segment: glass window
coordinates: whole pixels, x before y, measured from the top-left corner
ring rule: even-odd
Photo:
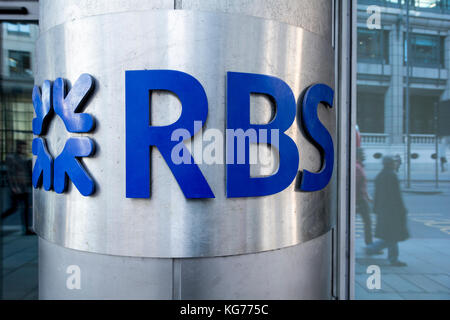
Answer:
[[[21,181],[29,181],[31,176],[32,120],[34,115],[32,102],[33,74],[33,58],[35,43],[38,33],[38,25],[33,23],[14,23],[2,22],[0,27],[2,55],[0,61],[0,195],[0,259],[1,263],[0,298],[7,299],[37,299],[38,274],[37,269],[37,238],[29,231],[32,225],[31,208],[31,186],[25,189],[16,209],[12,204],[14,200],[11,184],[15,177],[21,177]],[[20,175],[11,170],[12,159],[20,169]]]
[[[415,0],[414,6],[417,8],[435,8],[439,6],[439,0]]]
[[[441,44],[443,44],[440,36],[433,35],[417,34],[411,34],[410,37],[411,62],[413,65],[422,66],[439,67],[443,66],[444,62],[444,58],[441,54]]]
[[[416,10],[421,10],[421,9],[437,11],[443,10],[448,10],[450,7],[449,8],[450,1],[448,0],[414,0],[414,6]]]
[[[11,76],[21,76],[32,77],[31,62],[31,52],[10,50],[9,53],[9,68]]]
[[[410,0],[410,6],[411,10],[420,10],[440,12],[445,12],[450,10],[450,0]],[[407,4],[405,0],[358,0],[358,3],[362,4],[371,5],[377,5],[389,7],[403,7]]]
[[[11,35],[28,36],[30,36],[30,27],[28,24],[16,23],[5,23],[6,25],[7,33]]]
[[[358,28],[358,58],[361,61],[370,62],[389,63],[388,40],[388,32],[380,30],[368,30],[370,29]]]
[[[404,4],[405,2],[405,0],[358,0],[358,3],[362,4],[373,5],[379,5],[393,7],[397,7]]]
[[[357,117],[357,121],[359,128],[361,132],[370,133],[384,133],[384,93],[374,91],[380,88],[377,87],[373,88],[368,87],[367,91],[357,91],[357,104],[358,108]]]

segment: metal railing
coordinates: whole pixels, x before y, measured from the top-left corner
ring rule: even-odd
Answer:
[[[375,144],[384,145],[389,144],[389,134],[381,133],[361,133],[361,140],[362,144]],[[411,134],[410,136],[412,144],[421,145],[433,145],[435,142],[435,135],[429,134]],[[403,140],[402,138],[403,143],[406,143],[406,135],[403,135]]]
[[[361,133],[361,140],[362,144],[387,144],[388,142],[389,136],[388,134],[380,133]]]
[[[414,144],[420,144],[427,145],[434,144],[435,142],[435,135],[425,134],[412,134],[410,135],[411,143]],[[403,138],[403,142],[406,143],[406,135],[404,135]]]

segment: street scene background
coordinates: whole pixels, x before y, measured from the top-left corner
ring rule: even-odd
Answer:
[[[357,15],[357,125],[358,134],[356,199],[355,232],[355,299],[450,299],[450,189],[448,124],[450,91],[450,0],[358,0]]]
[[[402,201],[407,213],[400,227],[408,229],[408,237],[397,242],[399,255],[388,258],[388,248],[371,247],[365,240],[364,222],[359,208],[350,214],[354,216],[355,299],[450,299],[450,131],[450,126],[438,127],[438,121],[450,123],[450,107],[445,107],[450,98],[450,0],[357,0],[357,37],[356,104],[357,114],[358,148],[364,156],[360,163],[366,186],[357,183],[357,190],[366,198],[366,217],[370,217],[373,242],[380,240],[376,235],[379,214],[374,213],[375,179],[385,169],[391,181],[397,181],[399,194],[394,201]],[[0,210],[2,214],[0,221],[0,256],[1,262],[0,299],[38,299],[38,255],[37,236],[29,229],[31,218],[31,198],[26,205],[25,197],[31,197],[31,185],[12,214],[3,215],[12,206],[13,192],[8,176],[7,158],[18,153],[18,142],[25,142],[20,158],[31,159],[33,106],[31,101],[35,66],[34,46],[39,33],[38,24],[0,21]],[[384,220],[399,214],[398,206],[389,210],[389,203],[385,203]],[[24,206],[29,217],[28,226],[24,223]]]

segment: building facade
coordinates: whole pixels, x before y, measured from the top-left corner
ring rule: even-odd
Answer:
[[[33,75],[35,63],[35,43],[39,33],[39,29],[37,24],[24,23],[18,22],[4,22],[0,23],[1,47],[0,88],[1,94],[0,123],[1,138],[0,149],[0,162],[5,160],[5,155],[14,151],[15,145],[14,141],[19,140],[25,140],[31,157],[31,141],[32,137],[31,124],[33,117],[33,108],[31,98],[31,94],[34,80]]]
[[[407,67],[407,27],[406,4],[404,0],[358,0],[357,85],[357,122],[362,135],[362,145],[366,151],[367,163],[377,163],[383,154],[399,154],[405,161],[406,153],[406,88],[409,82],[410,125],[412,161],[412,165],[429,163],[435,161],[435,131],[434,112],[435,104],[439,101],[450,99],[450,0],[419,0],[411,1],[409,15],[409,48],[410,68]],[[378,14],[378,20],[373,17]],[[406,78],[409,70],[409,80]]]

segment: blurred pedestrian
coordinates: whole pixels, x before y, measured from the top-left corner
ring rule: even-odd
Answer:
[[[372,227],[369,202],[372,201],[367,191],[367,181],[364,169],[363,161],[365,160],[364,153],[362,148],[357,148],[356,165],[356,213],[361,215],[363,221],[364,227],[364,232],[365,244],[368,245],[372,244],[373,241],[372,236]]]
[[[361,134],[359,128],[359,126],[357,125],[355,126],[356,142],[356,148],[360,148],[361,146]]]
[[[399,253],[398,242],[406,240],[409,236],[407,228],[407,210],[403,201],[397,176],[395,172],[395,159],[390,156],[383,157],[383,170],[377,175],[375,183],[374,211],[377,216],[377,221],[376,226],[375,237],[380,239],[367,247],[367,254],[375,254],[384,248],[388,248],[388,259],[392,266],[405,266],[407,264],[398,260]]]
[[[395,165],[395,172],[397,172],[398,174],[401,164],[402,164],[402,160],[400,155],[398,154],[397,153],[394,157]]]
[[[9,184],[11,199],[10,208],[1,214],[2,220],[6,218],[15,212],[16,212],[20,203],[22,206],[22,221],[25,235],[35,234],[30,227],[28,212],[29,214],[29,200],[31,188],[31,160],[26,157],[26,142],[22,140],[16,140],[16,152],[7,156],[6,158],[7,178]]]
[[[445,172],[447,170],[446,165],[447,167],[447,158],[446,153],[447,145],[447,141],[446,137],[442,137],[438,145],[438,155],[440,160],[441,168],[441,172]]]

